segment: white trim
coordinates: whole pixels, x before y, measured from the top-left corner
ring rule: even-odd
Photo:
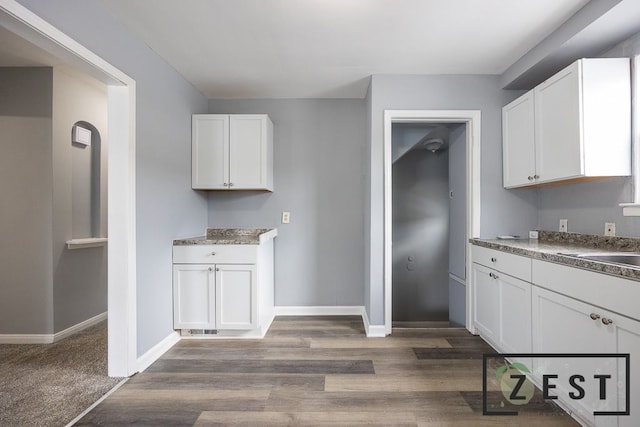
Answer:
[[[363,314],[364,306],[275,306],[275,316],[338,316],[355,315],[359,316]]]
[[[365,329],[366,336],[369,338],[382,338],[388,335],[385,325],[371,325],[366,311],[363,306],[363,311],[362,316]]]
[[[50,344],[61,340],[99,323],[107,318],[107,312],[104,312],[70,327],[64,330],[54,334],[4,334],[0,335],[0,344]]]
[[[623,216],[640,216],[640,55],[636,55],[631,58],[631,105],[632,117],[631,121],[632,171],[632,196],[633,202],[629,203],[619,203],[623,210]]]
[[[175,331],[171,333],[161,341],[148,350],[148,351],[137,359],[138,372],[142,372],[145,370],[171,348],[181,339],[179,333]]]
[[[81,331],[97,324],[107,319],[107,311],[97,315],[84,321],[70,327],[53,335],[53,342],[59,341],[69,336]]]
[[[0,337],[0,344],[49,344],[53,343],[53,334],[2,334]]]
[[[108,85],[108,133],[109,137],[108,164],[108,225],[110,240],[108,247],[108,335],[108,372],[111,377],[130,376],[137,371],[136,348],[136,275],[135,136],[136,86],[134,80],[14,0],[0,0],[0,18],[10,31],[69,63],[73,67],[97,78]]]
[[[91,405],[75,418],[68,423],[65,427],[70,427],[74,425],[79,421],[86,415],[101,403],[118,389],[125,383],[129,380],[128,376],[119,382],[104,395]]]
[[[480,172],[481,110],[384,110],[384,159],[383,163],[384,173],[384,267],[384,306],[385,332],[390,335],[392,326],[392,188],[391,182],[392,164],[392,157],[391,144],[393,123],[465,123],[467,127],[466,163],[467,167],[467,199],[466,240],[480,236],[480,185],[481,179]],[[472,305],[473,291],[472,286],[466,286],[466,326],[468,330],[472,330]],[[466,260],[467,278],[471,270],[471,262],[470,243],[466,244]]]

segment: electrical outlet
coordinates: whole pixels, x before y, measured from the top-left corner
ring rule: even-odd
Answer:
[[[615,236],[616,234],[616,228],[615,223],[607,223],[609,222],[605,223],[605,230],[604,235],[607,236]]]
[[[567,232],[568,230],[568,220],[566,219],[560,219],[559,224],[559,231],[562,232]]]
[[[281,221],[283,224],[287,224],[290,223],[290,212],[282,212],[282,216]]]
[[[529,231],[529,239],[538,239],[539,234],[537,230],[531,230],[533,231]]]

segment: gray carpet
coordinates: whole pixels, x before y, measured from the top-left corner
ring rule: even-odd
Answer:
[[[0,345],[0,426],[64,426],[116,385],[121,379],[107,377],[107,320],[54,344],[38,345]]]

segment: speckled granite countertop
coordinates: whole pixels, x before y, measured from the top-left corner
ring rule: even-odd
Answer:
[[[469,239],[472,244],[528,257],[561,264],[640,281],[640,268],[636,267],[590,260],[567,255],[572,254],[615,252],[640,252],[640,239],[617,237],[609,237],[572,233],[545,232],[541,231],[538,240],[530,239]]]
[[[205,236],[200,236],[189,238],[175,239],[172,244],[176,246],[189,245],[208,245],[212,244],[225,245],[258,245],[269,239],[273,238],[277,236],[277,228],[207,228]]]

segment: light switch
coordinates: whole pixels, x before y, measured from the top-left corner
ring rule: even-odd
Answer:
[[[282,216],[281,221],[283,224],[287,224],[290,223],[290,212],[288,212],[284,211],[286,212],[282,212]]]

